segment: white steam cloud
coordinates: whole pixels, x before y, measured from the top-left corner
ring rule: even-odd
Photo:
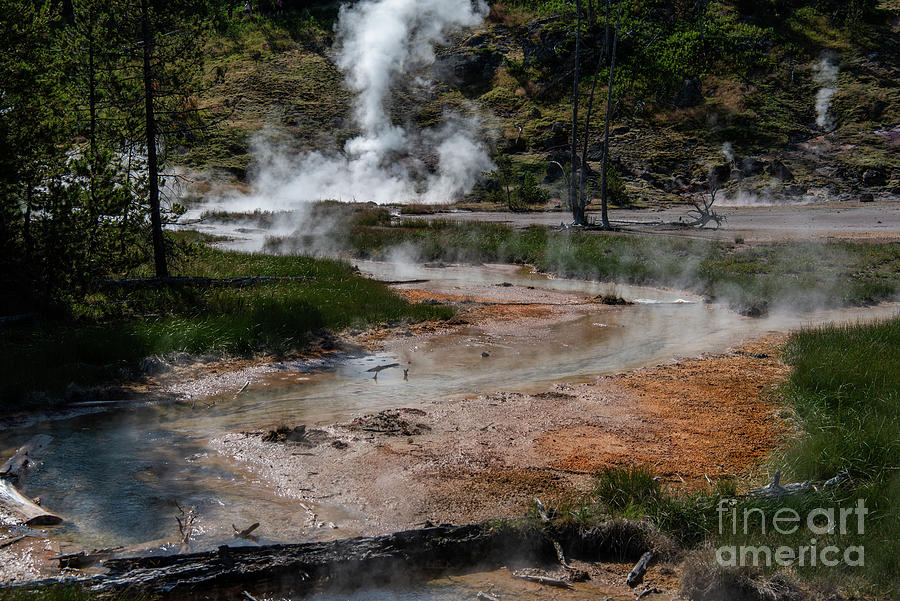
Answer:
[[[726,141],[721,147],[720,152],[729,163],[733,163],[735,159],[733,148],[731,142]]]
[[[481,23],[488,12],[483,0],[364,0],[351,6],[342,6],[337,26],[337,65],[345,73],[346,83],[356,95],[353,118],[361,134],[346,142],[342,152],[313,152],[293,157],[260,141],[254,146],[257,169],[254,198],[234,199],[223,204],[272,210],[298,208],[307,201],[324,200],[391,202],[448,202],[470,190],[481,173],[493,168],[488,152],[479,139],[478,120],[445,113],[443,125],[422,131],[393,123],[390,114],[391,93],[398,83],[426,88],[430,83],[418,76],[435,62],[434,46],[445,43],[449,34]]]
[[[819,127],[830,131],[834,126],[834,122],[832,118],[829,114],[832,99],[837,90],[838,66],[832,62],[830,58],[823,58],[813,66],[813,77],[815,82],[823,87],[818,90],[816,97],[816,110],[817,116],[816,123]]]

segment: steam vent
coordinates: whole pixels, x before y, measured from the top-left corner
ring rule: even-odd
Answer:
[[[0,477],[0,601],[588,601],[900,601],[900,25],[896,1],[382,0],[0,1]]]

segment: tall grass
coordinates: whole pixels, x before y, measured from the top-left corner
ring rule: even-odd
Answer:
[[[821,327],[799,331],[791,336],[785,350],[786,361],[792,365],[791,374],[776,393],[795,413],[802,433],[774,457],[772,468],[783,468],[786,481],[820,481],[842,474],[849,478],[844,486],[773,498],[737,496],[733,481],[720,482],[713,488],[691,494],[674,492],[654,479],[652,471],[640,467],[610,468],[599,473],[589,495],[565,509],[569,519],[594,520],[605,515],[647,519],[688,548],[702,545],[764,545],[796,549],[817,540],[818,549],[832,544],[843,550],[850,546],[863,546],[866,564],[860,567],[812,565],[794,566],[797,575],[827,581],[874,598],[896,598],[900,593],[900,317],[877,323]],[[838,517],[842,508],[854,508],[861,498],[868,510],[861,533],[856,517],[851,517],[847,531],[813,535],[805,526],[805,518],[815,509],[833,509]],[[790,508],[802,516],[803,524],[796,533],[785,535],[772,531],[775,513]],[[719,514],[719,500],[732,500],[739,521]]]

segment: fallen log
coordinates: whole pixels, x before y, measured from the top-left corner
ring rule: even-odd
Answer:
[[[50,579],[19,585],[0,585],[0,588],[34,588],[65,583],[79,586],[98,594],[126,592],[150,596],[162,595],[169,601],[232,601],[246,592],[258,598],[281,597],[300,597],[324,588],[335,592],[370,587],[400,587],[429,581],[438,576],[494,569],[513,563],[553,563],[557,558],[555,547],[543,528],[528,520],[506,520],[460,526],[444,525],[374,537],[361,537],[323,542],[258,546],[221,546],[218,550],[175,555],[109,559],[103,562],[104,573],[89,576]],[[613,521],[586,532],[577,527],[565,528],[556,533],[567,553],[574,557],[596,561],[604,558],[635,557],[647,549],[646,542],[631,538],[626,541],[608,534],[622,530],[622,521]],[[533,580],[548,586],[570,587],[567,581],[546,576],[536,570],[531,575],[545,580]]]
[[[4,478],[0,478],[0,514],[8,515],[12,521],[31,526],[57,525],[63,521],[61,517],[41,507],[28,498],[15,488],[10,481]]]
[[[478,566],[500,567],[512,558],[549,558],[555,555],[552,546],[538,529],[499,526],[494,522],[461,526],[446,525],[373,537],[363,537],[325,542],[258,546],[222,546],[216,551],[138,558],[109,559],[102,564],[107,573],[82,578],[66,579],[67,583],[80,585],[95,593],[131,591],[149,595],[164,594],[166,599],[234,599],[245,591],[258,597],[279,596],[301,596],[326,583],[352,588],[356,586],[394,586],[426,580],[438,574],[455,573]],[[55,584],[61,580],[51,579],[38,584]]]
[[[62,518],[38,505],[31,499],[22,494],[15,486],[35,464],[34,456],[52,441],[52,437],[45,435],[36,435],[24,445],[8,460],[0,468],[0,514],[6,515],[11,521],[31,526],[55,525],[62,522]]]
[[[392,368],[398,367],[401,365],[398,363],[389,363],[391,364],[382,365],[371,368],[366,371],[370,373],[375,373],[376,375],[381,371]]]
[[[566,589],[573,589],[574,587],[567,581],[560,579],[543,576],[539,576],[518,572],[513,572],[512,576],[516,578],[529,581],[548,586]]]

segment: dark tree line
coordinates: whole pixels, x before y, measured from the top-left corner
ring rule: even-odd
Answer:
[[[0,161],[0,283],[4,311],[20,310],[34,302],[54,303],[86,288],[98,278],[125,272],[152,261],[156,275],[168,275],[167,244],[162,231],[168,214],[162,198],[166,177],[167,149],[197,135],[210,121],[210,112],[199,105],[196,94],[202,72],[202,34],[215,10],[206,0],[74,0],[68,1],[0,0]]]

